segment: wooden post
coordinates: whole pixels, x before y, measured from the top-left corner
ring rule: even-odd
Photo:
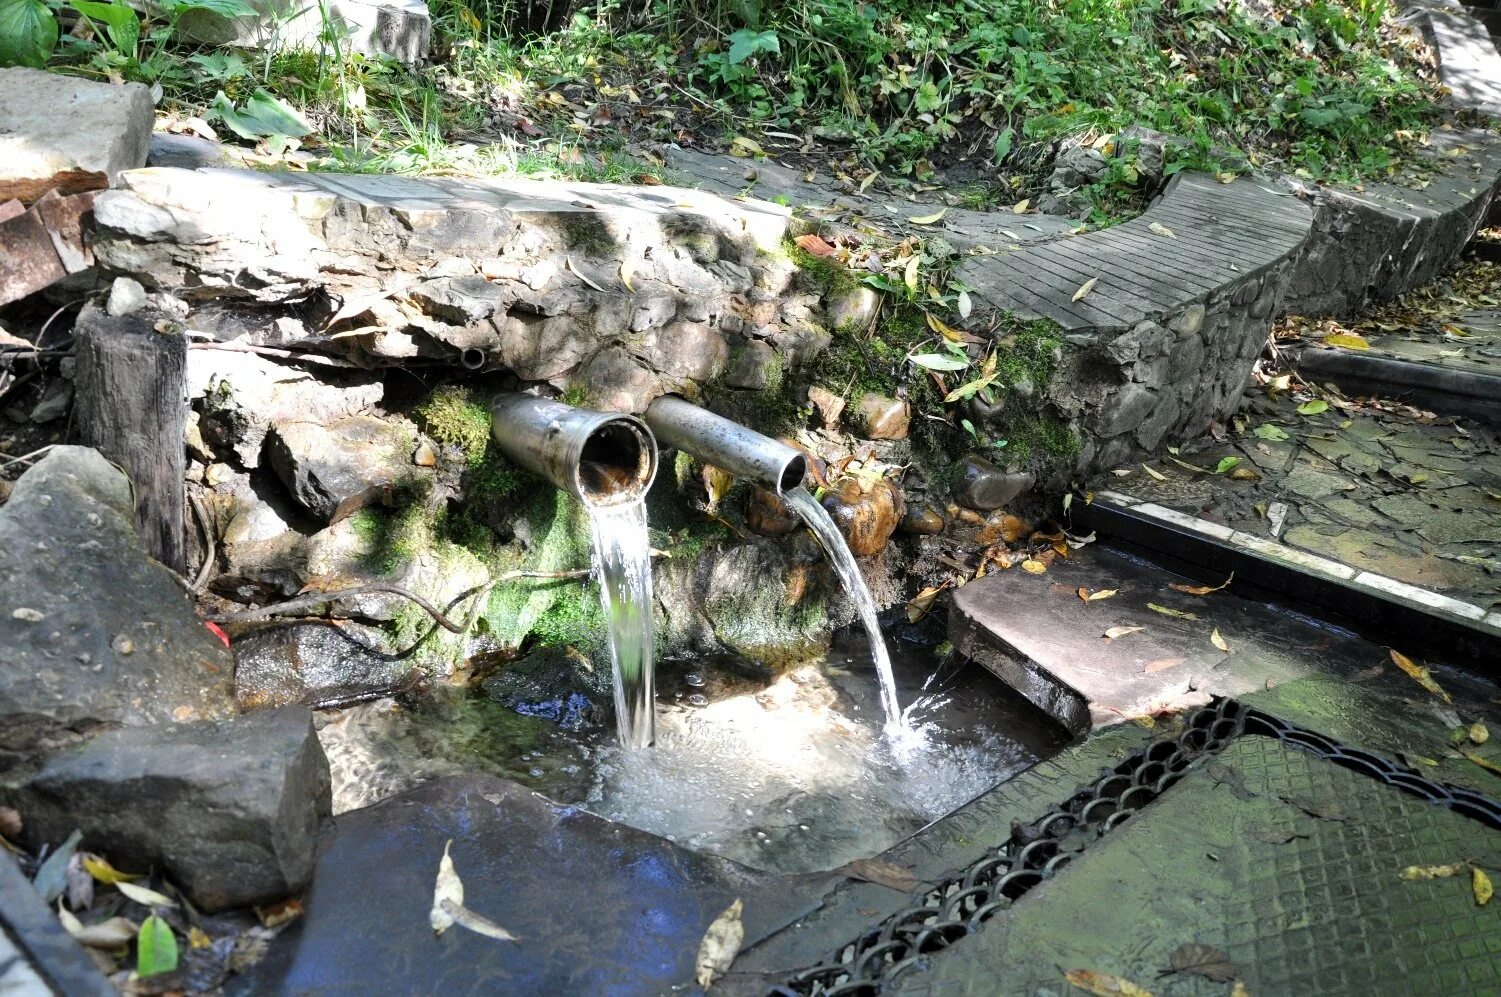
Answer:
[[[80,315],[75,326],[75,414],[81,443],[98,449],[107,459],[123,468],[134,486],[137,528],[150,555],[180,573],[186,572],[185,511],[185,436],[188,408],[186,394],[186,338],[180,331],[158,332],[155,327],[165,316],[151,309],[113,318],[91,304]]]

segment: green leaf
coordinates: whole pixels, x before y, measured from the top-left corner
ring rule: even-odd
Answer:
[[[1013,128],[1007,127],[998,134],[993,147],[994,159],[997,164],[1003,163],[1010,154],[1014,145],[1015,133]]]
[[[17,65],[43,69],[58,41],[58,27],[53,13],[42,0],[0,0],[0,66]]]
[[[965,369],[970,365],[968,360],[962,360],[953,356],[942,354],[917,354],[907,357],[910,362],[927,369],[942,371],[956,371]]]
[[[311,133],[312,127],[298,112],[281,100],[263,89],[259,89],[238,109],[221,90],[211,105],[211,113],[241,137],[252,141],[276,135],[300,138]]]
[[[755,31],[748,29],[741,29],[730,35],[730,47],[727,54],[730,65],[738,65],[761,53],[780,53],[778,36],[774,30]]]
[[[1254,435],[1263,440],[1278,441],[1284,441],[1289,439],[1289,435],[1279,427],[1269,423],[1258,426],[1254,430]]]
[[[179,16],[192,11],[203,11],[227,18],[250,17],[259,17],[261,12],[243,0],[177,0],[177,2],[162,3],[162,7],[170,13]]]
[[[136,12],[125,3],[107,3],[96,0],[69,0],[71,6],[90,20],[99,22],[105,26],[105,33],[115,50],[130,58],[135,58],[140,32],[140,20]]]
[[[1222,474],[1237,466],[1240,462],[1240,458],[1236,456],[1228,456],[1221,459],[1218,463],[1216,469],[1216,473]]]
[[[171,972],[177,968],[179,960],[178,944],[170,927],[160,916],[152,915],[141,924],[137,938],[137,973],[141,978]]]
[[[1314,399],[1303,403],[1298,406],[1297,411],[1301,414],[1307,416],[1315,415],[1327,411],[1329,407],[1326,401],[1318,399]]]

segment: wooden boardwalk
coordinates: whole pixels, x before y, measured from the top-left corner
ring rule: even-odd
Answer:
[[[1309,232],[1313,212],[1290,192],[1248,177],[1224,184],[1203,173],[1177,173],[1159,199],[1141,216],[1114,227],[994,255],[972,257],[955,268],[955,276],[973,288],[978,303],[1024,318],[1050,318],[1069,331],[1122,331],[1142,321],[1173,315],[1220,292],[1256,279],[1297,252]],[[1093,278],[1098,281],[1082,301],[1071,300],[1080,287]],[[1173,234],[1154,231],[1154,224]]]

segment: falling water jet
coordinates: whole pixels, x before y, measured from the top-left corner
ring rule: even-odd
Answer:
[[[590,518],[595,567],[609,629],[618,733],[622,744],[634,748],[650,746],[655,736],[652,595],[650,554],[644,498],[656,473],[657,451],[651,432],[637,417],[575,408],[563,403],[522,394],[501,394],[492,401],[492,435],[497,445],[512,461],[541,475],[582,502]]]
[[[756,481],[786,499],[819,540],[850,596],[867,633],[878,676],[888,730],[901,731],[908,727],[897,700],[891,662],[877,618],[873,598],[842,535],[824,507],[801,485],[806,473],[806,457],[795,449],[674,396],[664,396],[654,401],[645,412],[646,423],[660,440],[736,477]]]

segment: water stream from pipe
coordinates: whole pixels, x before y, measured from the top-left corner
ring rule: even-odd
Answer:
[[[650,551],[645,504],[640,498],[623,504],[589,506],[595,570],[600,583],[602,601],[608,626],[614,681],[614,693],[619,741],[628,748],[650,747],[655,737],[654,627],[653,623]]]
[[[817,499],[801,485],[785,491],[785,498],[812,531],[824,549],[855,606],[868,637],[878,677],[888,733],[899,733],[909,729],[908,721],[902,712],[896,696],[896,686],[888,650],[877,618],[874,600],[844,539],[833,520]]]

